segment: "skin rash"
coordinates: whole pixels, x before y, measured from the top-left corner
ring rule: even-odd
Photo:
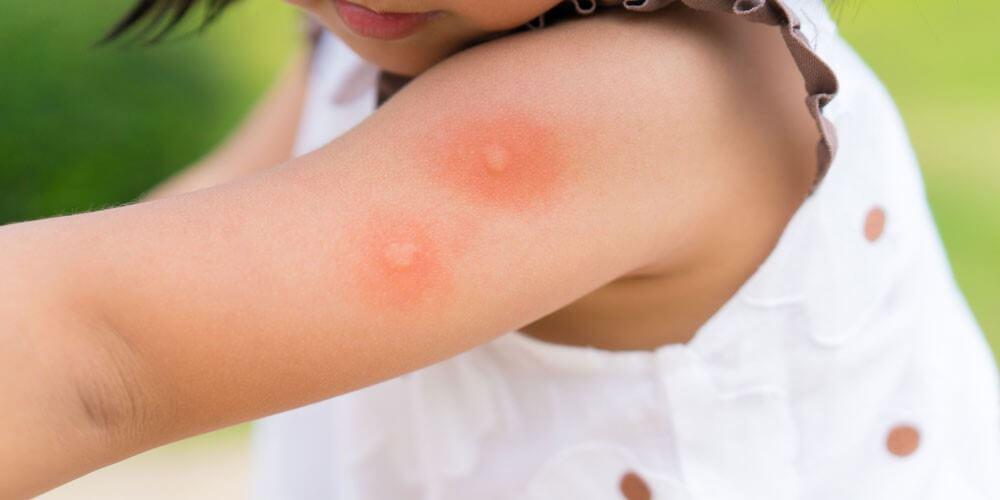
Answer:
[[[442,228],[432,226],[425,217],[419,218],[411,215],[391,213],[378,213],[372,215],[360,231],[362,235],[359,268],[356,275],[360,277],[360,287],[362,298],[370,305],[380,309],[399,310],[409,310],[448,294],[452,287],[450,270],[445,261],[454,257],[442,243],[447,239]]]
[[[458,125],[440,127],[438,133],[427,142],[428,149],[423,156],[432,159],[428,166],[431,179],[476,204],[509,212],[521,212],[540,209],[551,202],[566,180],[566,155],[554,131],[524,113],[512,112],[505,114],[463,121]]]
[[[445,188],[449,197],[460,197],[473,205],[458,208],[464,213],[459,215],[443,206],[408,212],[374,212],[358,231],[362,237],[358,275],[363,298],[369,305],[385,310],[410,311],[422,305],[446,300],[453,287],[452,270],[480,229],[484,218],[505,214],[524,216],[526,212],[543,213],[565,184],[567,162],[554,132],[523,113],[512,113],[501,116],[463,120],[459,127],[431,127],[435,132],[421,144],[418,158],[425,158],[429,180],[433,185]]]

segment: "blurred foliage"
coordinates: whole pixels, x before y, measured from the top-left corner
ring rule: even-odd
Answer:
[[[71,2],[40,2],[32,0],[5,0],[0,15],[0,212],[0,223],[104,207],[131,200],[174,170],[196,159],[226,135],[266,86],[298,38],[297,27],[291,8],[275,1],[245,0],[201,36],[190,36],[199,23],[186,23],[173,38],[155,47],[119,44],[94,48],[94,44],[131,4],[131,0],[75,0]]]
[[[103,207],[128,201],[176,169],[190,163],[217,143],[238,121],[267,84],[297,40],[296,16],[281,1],[244,0],[202,36],[181,36],[154,48],[118,46],[95,48],[91,46],[127,7],[129,0],[77,0],[70,2],[6,0],[0,20],[0,191],[0,223]],[[1000,123],[1000,35],[1000,3],[990,0],[835,0],[832,8],[844,34],[883,78],[900,105],[924,167],[930,200],[958,277],[980,321],[1000,353]]]

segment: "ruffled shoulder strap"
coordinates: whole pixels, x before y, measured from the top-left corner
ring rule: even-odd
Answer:
[[[806,105],[821,135],[817,148],[817,169],[813,188],[817,186],[829,169],[837,149],[837,139],[835,127],[822,113],[823,108],[833,99],[838,90],[838,82],[834,71],[816,52],[802,32],[801,22],[795,9],[805,2],[821,2],[821,0],[570,0],[529,23],[528,28],[536,29],[547,25],[551,16],[560,14],[559,8],[569,3],[578,15],[591,15],[602,8],[619,6],[634,12],[653,12],[678,2],[694,10],[717,12],[735,15],[752,22],[780,27],[785,42],[796,64],[804,79],[807,92]]]

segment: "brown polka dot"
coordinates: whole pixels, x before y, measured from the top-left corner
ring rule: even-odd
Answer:
[[[874,242],[880,238],[884,231],[886,219],[885,211],[880,207],[877,206],[870,209],[865,219],[864,234],[867,240],[871,242]]]
[[[628,472],[622,476],[619,485],[620,490],[626,500],[650,500],[652,497],[652,492],[644,480],[637,474],[633,472]]]
[[[920,433],[915,427],[908,425],[897,425],[891,429],[886,438],[886,446],[889,452],[896,456],[903,457],[908,456],[917,451],[920,443]]]

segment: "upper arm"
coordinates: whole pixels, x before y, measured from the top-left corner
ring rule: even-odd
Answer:
[[[124,340],[142,367],[133,378],[161,411],[148,417],[145,439],[151,443],[203,431],[347,392],[449,357],[549,313],[613,279],[649,265],[695,258],[741,209],[761,169],[747,175],[731,160],[738,151],[749,164],[767,156],[755,132],[729,116],[734,105],[725,57],[712,48],[640,23],[625,37],[614,19],[496,41],[458,55],[418,78],[360,126],[319,151],[240,182],[184,196],[75,217],[69,224],[75,239],[74,268],[86,301]]]

